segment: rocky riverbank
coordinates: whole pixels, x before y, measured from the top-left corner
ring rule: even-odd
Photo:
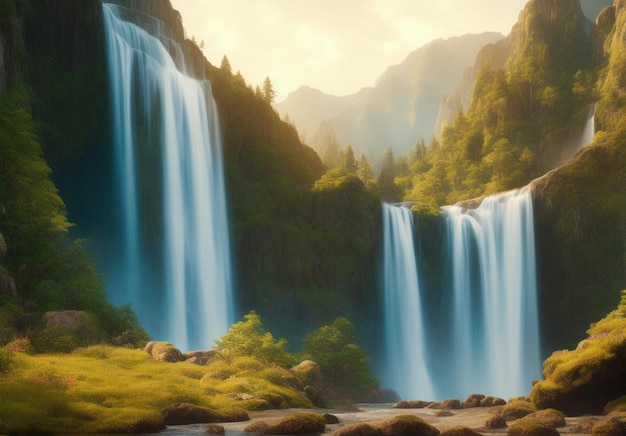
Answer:
[[[358,410],[340,410],[332,409],[314,410],[318,414],[330,414],[337,417],[339,422],[335,424],[327,424],[324,435],[332,435],[342,428],[355,424],[379,421],[402,415],[413,415],[422,419],[437,429],[442,432],[459,427],[463,427],[484,435],[508,435],[509,427],[516,421],[510,421],[507,427],[498,429],[487,428],[486,423],[493,415],[493,410],[489,408],[475,408],[446,411],[428,408],[411,410],[393,408],[389,405],[359,405]],[[230,423],[223,424],[226,436],[249,436],[253,434],[243,430],[252,423],[259,421],[274,421],[301,412],[312,410],[291,409],[258,412],[249,412],[251,420],[246,422]],[[588,415],[583,417],[568,417],[564,419],[565,425],[557,428],[558,434],[574,436],[591,434],[594,425],[607,421],[607,416]],[[190,426],[172,426],[160,434],[169,436],[182,435],[207,434],[208,424],[198,424]]]

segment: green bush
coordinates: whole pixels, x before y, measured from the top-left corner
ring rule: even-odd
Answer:
[[[247,320],[245,321],[240,321],[234,324],[230,327],[229,332],[222,336],[216,343],[218,352],[228,360],[238,357],[252,357],[266,364],[273,364],[285,367],[289,366],[294,362],[294,358],[287,350],[287,341],[284,339],[275,340],[271,333],[266,331],[261,322],[260,316],[253,311],[243,317]]]
[[[302,352],[302,358],[312,360],[319,364],[322,374],[334,385],[356,394],[364,394],[377,387],[379,382],[372,376],[367,363],[368,359],[367,353],[356,344],[357,339],[354,327],[350,321],[344,318],[338,318],[329,326],[323,326],[306,336]]]
[[[1,348],[0,349],[0,375],[6,373],[10,370],[13,363],[13,353],[5,348],[3,347]]]
[[[41,330],[30,330],[28,334],[34,353],[69,353],[79,347],[79,342],[77,337],[61,327],[54,327]]]

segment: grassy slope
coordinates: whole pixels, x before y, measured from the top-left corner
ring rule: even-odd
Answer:
[[[240,416],[242,408],[252,410],[262,406],[263,398],[277,402],[284,407],[312,407],[303,394],[283,381],[294,383],[295,377],[285,369],[267,366],[249,358],[236,359],[229,363],[219,359],[205,367],[183,362],[173,364],[158,362],[142,351],[100,346],[94,346],[66,355],[29,355],[15,352],[9,370],[0,377],[0,430],[15,433],[27,432],[84,433],[128,433],[157,428],[163,423],[160,409],[177,403],[186,402],[214,410],[218,421],[232,421],[234,416]],[[241,401],[241,394],[250,394],[251,399]]]

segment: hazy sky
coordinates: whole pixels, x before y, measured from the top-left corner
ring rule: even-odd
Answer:
[[[268,75],[278,93],[277,101],[281,100],[301,85],[308,85],[334,95],[352,94],[365,86],[371,86],[387,66],[399,63],[412,51],[435,39],[487,31],[498,31],[507,36],[527,0],[171,0],[173,6],[181,12],[188,37],[195,37],[198,42],[204,41],[206,58],[219,67],[223,55],[227,56],[234,72],[239,70],[251,86],[261,85]]]

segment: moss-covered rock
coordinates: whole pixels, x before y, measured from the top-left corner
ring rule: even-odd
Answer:
[[[594,436],[621,436],[625,434],[624,432],[625,430],[620,423],[613,421],[609,420],[605,420],[600,422],[593,426],[591,433]]]
[[[467,427],[461,426],[457,426],[445,430],[440,433],[440,436],[480,436],[481,433]]]
[[[379,425],[379,426],[383,433],[388,436],[412,436],[416,435],[425,436],[436,436],[441,432],[437,429],[425,421],[413,415],[400,415],[383,421]]]
[[[552,427],[540,423],[535,420],[520,420],[511,424],[508,429],[507,436],[558,436],[560,435],[558,431]]]
[[[325,431],[326,420],[323,414],[307,412],[297,413],[275,421],[259,421],[252,423],[243,429],[247,432],[256,432],[264,434],[281,435],[293,435],[321,433]]]
[[[393,405],[392,408],[401,409],[418,409],[425,408],[431,406],[434,402],[419,400],[401,400]]]
[[[544,380],[537,383],[531,392],[530,397],[533,403],[540,408],[554,408],[562,411],[568,415],[578,415],[601,412],[608,403],[622,397],[626,391],[626,292],[623,292],[621,302],[617,310],[612,312],[588,330],[590,337],[580,343],[576,349],[571,351],[562,351],[555,353],[544,362]]]
[[[452,410],[461,409],[462,407],[461,401],[457,399],[446,399],[440,402],[436,402],[432,403],[426,407],[433,409],[446,410]]]
[[[172,363],[177,362],[181,362],[185,360],[185,357],[181,351],[173,346],[171,343],[165,342],[160,342],[152,341],[147,344],[144,350],[156,360],[164,362],[168,362]]]
[[[522,400],[516,400],[510,402],[503,407],[501,413],[502,417],[507,421],[510,421],[525,417],[526,416],[537,411],[537,409],[530,401]]]
[[[381,429],[367,423],[358,423],[354,424],[348,425],[337,430],[334,434],[336,436],[385,436]]]
[[[334,434],[337,436],[431,436],[437,436],[441,432],[436,428],[420,418],[413,415],[399,415],[385,420],[369,422],[364,422],[348,425],[341,428]]]
[[[534,420],[540,423],[554,428],[564,427],[566,424],[565,417],[563,412],[553,409],[544,409],[530,414],[520,419],[525,420]]]
[[[162,409],[161,412],[166,425],[184,425],[200,423],[233,422],[246,421],[250,419],[248,413],[241,409],[226,409],[218,411],[188,403],[179,403]]]
[[[485,427],[491,429],[497,429],[506,428],[507,426],[506,420],[501,415],[497,414],[493,414],[488,418],[487,419],[485,423]]]

